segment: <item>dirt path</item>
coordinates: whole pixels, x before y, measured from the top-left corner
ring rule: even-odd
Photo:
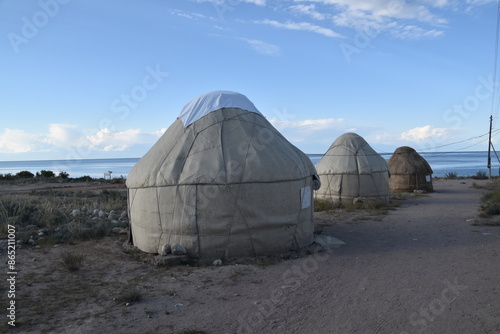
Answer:
[[[154,267],[122,251],[120,237],[53,248],[18,250],[20,274],[17,284],[19,307],[17,314],[21,332],[76,333],[175,333],[182,329],[190,328],[207,333],[392,333],[400,334],[431,333],[500,333],[500,227],[473,226],[482,190],[471,188],[472,180],[437,180],[434,185],[436,192],[425,196],[401,201],[401,207],[384,216],[371,219],[336,221],[319,214],[324,233],[338,238],[347,244],[327,251],[281,262],[196,268],[184,266],[170,268]],[[58,255],[62,249],[86,253],[87,258],[82,270],[71,273],[61,267]],[[134,289],[140,291],[142,299],[127,306],[122,297]],[[6,272],[4,260],[1,271]]]

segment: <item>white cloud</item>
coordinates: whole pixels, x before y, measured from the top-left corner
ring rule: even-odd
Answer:
[[[37,135],[30,134],[22,130],[14,129],[5,129],[0,135],[0,153],[23,153],[35,151],[39,152],[43,150],[43,145],[40,141]]]
[[[337,10],[354,15],[359,15],[360,12],[368,14],[375,20],[380,20],[384,18],[412,19],[433,24],[445,24],[447,20],[431,12],[429,6],[425,6],[424,3],[433,7],[441,7],[447,4],[447,1],[439,0],[431,1],[409,2],[402,0],[300,0],[295,2],[315,2],[335,6]]]
[[[337,128],[345,125],[346,121],[345,119],[320,119],[308,120],[294,121],[288,120],[270,119],[269,122],[278,129],[297,129],[303,131],[316,131],[328,129],[333,128]]]
[[[291,30],[308,31],[323,35],[329,37],[345,38],[341,34],[337,33],[332,30],[328,28],[321,27],[307,22],[296,22],[288,21],[284,23],[279,22],[274,20],[265,19],[265,20],[254,21],[255,23],[264,24],[270,25],[274,27],[279,28]]]
[[[292,13],[310,16],[312,18],[316,20],[325,20],[329,15],[325,13],[321,13],[317,11],[315,5],[313,4],[309,4],[311,5],[295,5],[288,8],[292,11]]]
[[[328,17],[334,25],[365,32],[372,38],[382,32],[386,32],[397,38],[406,39],[434,38],[443,35],[442,29],[448,25],[448,21],[442,14],[443,10],[456,8],[456,2],[447,0],[421,0],[412,2],[401,0],[294,0],[300,4],[289,7],[294,12],[299,12],[319,17]]]
[[[413,128],[405,132],[401,133],[400,138],[404,140],[415,142],[421,142],[430,139],[443,139],[448,137],[453,130],[446,128],[437,128],[430,125],[425,125],[427,126]]]
[[[90,145],[91,149],[99,151],[123,151],[134,145],[143,144],[153,142],[159,137],[156,134],[144,133],[137,129],[130,129],[128,130],[115,132],[107,128],[103,128],[93,135],[87,136],[86,139]]]
[[[240,3],[242,2],[247,3],[254,4],[258,6],[265,6],[266,4],[266,0],[240,0],[236,1],[220,0],[196,0],[196,2],[209,2],[215,5],[220,6],[224,6],[235,7]]]
[[[263,41],[251,39],[242,38],[240,39],[246,42],[257,52],[261,54],[267,55],[276,56],[280,55],[281,51],[281,50],[278,46]]]
[[[49,132],[48,136],[44,137],[44,140],[47,144],[59,147],[63,147],[68,145],[68,143],[75,143],[79,141],[84,135],[83,133],[76,128],[76,126],[67,124],[49,124]]]
[[[88,152],[93,151],[124,151],[136,145],[147,144],[153,144],[164,133],[166,129],[162,129],[152,133],[143,132],[138,129],[132,129],[121,131],[113,131],[107,128],[99,130],[90,131],[90,134],[85,134],[75,126],[66,124],[50,124],[46,134],[34,134],[16,129],[5,129],[0,135],[0,153],[25,153],[42,152],[71,151],[76,149]]]
[[[243,0],[243,1],[248,3],[252,3],[259,6],[265,6],[266,4],[266,0]]]
[[[490,3],[497,2],[496,0],[466,0],[465,2],[470,5],[477,6],[478,6]]]
[[[438,37],[444,34],[444,31],[434,29],[430,30],[425,30],[417,26],[412,25],[408,25],[400,28],[401,29],[396,29],[391,32],[391,34],[401,39],[412,39],[431,38]]]
[[[451,1],[445,0],[419,0],[423,3],[425,3],[431,6],[440,8],[449,6],[451,5]]]

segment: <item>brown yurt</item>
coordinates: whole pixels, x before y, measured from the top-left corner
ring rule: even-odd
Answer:
[[[433,192],[432,177],[433,170],[425,159],[412,148],[407,146],[397,148],[388,162],[390,175],[389,186],[391,192],[412,192],[415,190],[424,190],[428,192]]]

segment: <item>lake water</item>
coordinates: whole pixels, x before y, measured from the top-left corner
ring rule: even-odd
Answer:
[[[115,158],[113,159],[94,159],[72,160],[48,160],[26,161],[0,161],[0,174],[16,174],[17,172],[27,170],[34,174],[42,170],[48,170],[53,171],[56,175],[63,171],[67,172],[70,177],[79,177],[87,175],[94,178],[104,177],[104,173],[112,172],[112,177],[126,177],[131,169],[139,160],[139,158]],[[434,172],[433,176],[441,177],[450,172],[454,172],[459,176],[475,176],[479,170],[487,173],[487,151],[476,151],[474,152],[444,152],[420,153],[428,162],[431,166]],[[492,154],[492,176],[499,176],[499,163],[493,152]],[[321,159],[322,154],[307,154],[315,165]],[[391,157],[392,153],[383,153],[382,156],[387,160]]]

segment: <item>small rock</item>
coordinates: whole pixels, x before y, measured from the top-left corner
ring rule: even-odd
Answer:
[[[29,244],[31,245],[35,245],[36,243],[37,242],[33,239],[31,237],[28,241]]]
[[[112,232],[115,233],[119,234],[122,230],[122,228],[118,227],[116,227],[112,229]]]
[[[123,211],[120,216],[122,218],[127,218],[128,216],[128,215],[127,211]]]
[[[43,232],[39,232],[38,235],[39,236],[41,237],[45,235]]]
[[[164,244],[162,247],[160,254],[161,255],[166,256],[166,255],[171,253],[171,246],[168,244]]]
[[[128,234],[128,229],[126,228],[122,228],[122,230],[118,233],[121,234]]]
[[[80,215],[81,214],[80,210],[76,209],[74,209],[73,211],[72,209],[71,215],[74,217],[76,217]]]
[[[222,260],[220,259],[218,259],[214,261],[213,264],[215,266],[221,266],[222,264]]]
[[[119,222],[117,220],[113,220],[112,219],[111,224],[116,225],[118,225]]]
[[[95,216],[99,215],[100,210],[98,209],[94,209],[93,211],[93,215],[97,215]]]
[[[117,220],[121,217],[112,211],[108,216],[108,219],[111,220],[117,221]]]
[[[183,246],[177,243],[176,243],[171,246],[171,253],[174,255],[185,255],[187,252],[186,248]]]
[[[360,203],[360,204],[364,203],[365,199],[364,197],[357,197],[353,199],[353,204],[355,204]]]
[[[38,230],[38,226],[31,224],[29,225],[28,225],[24,228],[29,231],[34,230]]]
[[[176,308],[180,308],[184,306],[184,304],[180,303],[179,303],[175,305]]]
[[[98,217],[105,218],[107,216],[106,212],[102,210],[100,210],[98,214],[100,216]]]
[[[125,305],[125,306],[129,306],[131,304],[127,302]]]

